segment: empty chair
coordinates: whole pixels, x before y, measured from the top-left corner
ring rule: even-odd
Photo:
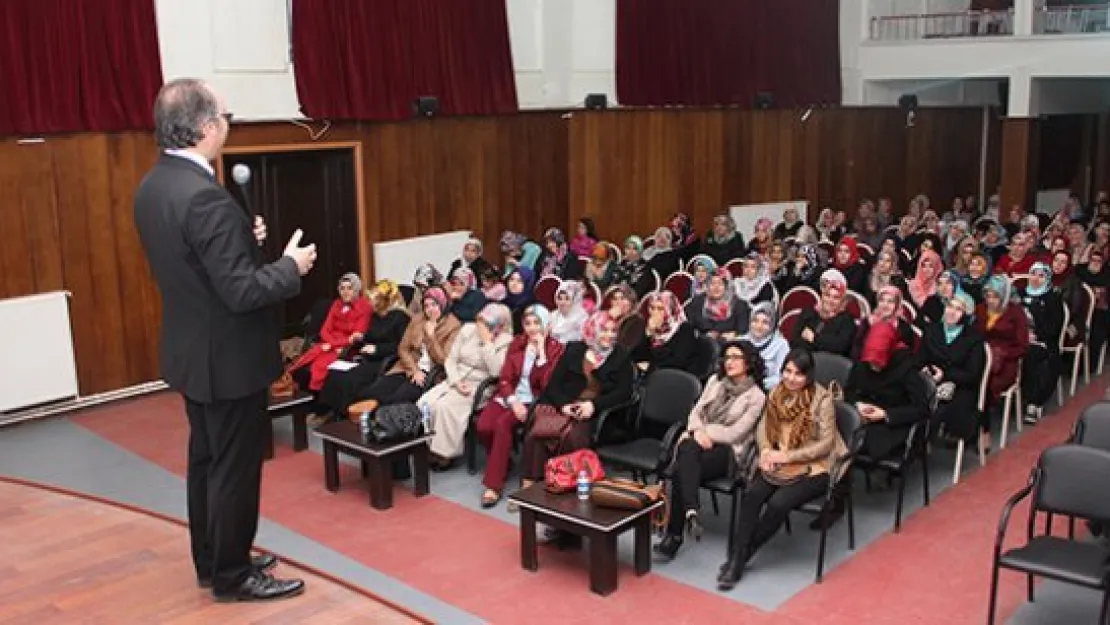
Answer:
[[[784,315],[792,310],[816,307],[819,303],[819,296],[813,289],[805,286],[798,286],[791,289],[783,296],[779,305],[779,311],[780,315]]]
[[[555,296],[562,282],[557,276],[549,275],[541,278],[537,281],[533,289],[536,301],[550,310],[555,310],[556,306]]]
[[[662,286],[662,290],[670,291],[675,294],[679,301],[683,303],[687,302],[692,296],[694,283],[694,278],[692,274],[684,271],[676,271],[667,277]]]
[[[828,388],[832,382],[836,382],[842,390],[847,381],[853,364],[850,359],[840,355],[822,352],[815,352],[814,357],[815,365],[814,378],[817,383]]]

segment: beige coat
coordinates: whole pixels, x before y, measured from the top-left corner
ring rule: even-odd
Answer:
[[[766,397],[762,389],[757,384],[740,395],[731,405],[723,421],[709,424],[704,423],[701,417],[702,408],[711,402],[722,392],[723,386],[715,375],[710,380],[690,414],[687,423],[687,429],[682,438],[690,437],[694,431],[702,429],[713,442],[731,446],[735,456],[739,461],[745,449],[752,439],[753,433],[763,411]]]
[[[465,433],[468,426],[476,389],[485,379],[498,376],[504,362],[512,337],[509,332],[502,332],[489,343],[482,343],[475,323],[468,323],[462,326],[445,362],[446,380],[426,392],[417,403],[427,402],[430,408],[434,433],[430,446],[432,452],[444,458],[454,458],[462,455],[464,448]],[[464,395],[455,388],[461,382],[469,386],[470,394]]]
[[[814,437],[810,443],[786,452],[787,463],[793,465],[809,465],[809,475],[818,475],[829,472],[834,461],[848,452],[847,447],[840,435],[836,425],[834,397],[826,388],[818,384],[815,389],[812,418],[816,421],[817,426]],[[760,452],[770,449],[766,429],[766,420],[761,418],[756,432],[756,436]],[[788,441],[790,434],[790,425],[779,439]],[[838,481],[842,474],[833,477]]]
[[[416,372],[421,355],[421,349],[425,342],[424,324],[427,320],[422,313],[412,318],[398,347],[398,362],[387,374],[404,373],[411,376]],[[437,365],[444,364],[461,325],[458,319],[452,315],[447,315],[440,320],[434,331],[434,340],[427,342],[427,347],[430,358]]]

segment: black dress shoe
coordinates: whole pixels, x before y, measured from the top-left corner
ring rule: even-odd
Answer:
[[[683,540],[682,536],[668,534],[652,548],[655,554],[655,560],[661,562],[667,562],[672,561],[683,544]]]
[[[274,600],[294,597],[303,593],[305,586],[304,581],[296,579],[286,580],[277,579],[264,572],[255,572],[250,576],[235,590],[228,592],[213,592],[214,599],[218,602],[263,601]]]
[[[733,589],[741,579],[743,574],[743,570],[746,564],[745,558],[733,556],[724,566],[717,580],[718,584],[718,590],[723,591],[729,591]]]
[[[276,555],[270,554],[263,554],[251,557],[251,565],[255,572],[265,572],[274,568],[278,563],[278,559]],[[199,578],[198,583],[200,588],[208,589],[212,588],[212,582],[211,578]]]

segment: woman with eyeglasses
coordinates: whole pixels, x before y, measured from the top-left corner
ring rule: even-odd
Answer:
[[[717,373],[709,382],[688,417],[685,429],[676,446],[671,465],[671,510],[666,535],[654,548],[658,559],[668,561],[674,558],[684,541],[684,533],[699,541],[702,529],[698,516],[700,483],[732,474],[751,442],[756,425],[763,411],[766,396],[762,390],[764,364],[758,350],[746,341],[731,341],[724,348]]]
[[[362,338],[369,327],[373,311],[371,303],[362,291],[362,282],[357,274],[347,273],[340,278],[338,285],[338,296],[329,310],[319,334],[319,340],[296,360],[292,368],[292,376],[301,388],[308,391],[318,392],[322,389],[331,364],[337,360],[345,349]]]

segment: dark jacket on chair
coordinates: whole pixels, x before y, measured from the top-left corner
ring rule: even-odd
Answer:
[[[632,353],[633,360],[637,362],[649,362],[648,372],[660,369],[675,369],[692,373],[696,370],[698,351],[697,337],[692,325],[687,322],[683,322],[668,342],[654,347],[652,337],[644,333],[639,344]]]
[[[296,262],[286,256],[266,265],[253,233],[253,220],[202,166],[182,157],[163,155],[141,183],[134,200],[134,220],[162,298],[162,317],[160,347],[160,373],[170,387],[198,403],[240,399],[265,390],[282,373],[278,304],[300,293],[301,282]]]
[[[587,348],[584,342],[576,341],[568,344],[554,371],[548,384],[537,403],[546,404],[561,408],[565,405],[578,401],[588,384],[587,375],[583,368]],[[602,365],[593,373],[600,384],[599,395],[593,400],[595,415],[617,406],[631,398],[633,387],[633,374],[628,351],[617,344]]]
[[[813,308],[805,308],[800,314],[794,329],[794,335],[788,338],[793,347],[806,347],[812,351],[826,352],[850,357],[856,337],[857,327],[855,319],[845,309],[828,320],[823,319],[818,311]],[[814,340],[810,343],[805,341],[800,337],[805,329],[810,329],[814,334]]]

